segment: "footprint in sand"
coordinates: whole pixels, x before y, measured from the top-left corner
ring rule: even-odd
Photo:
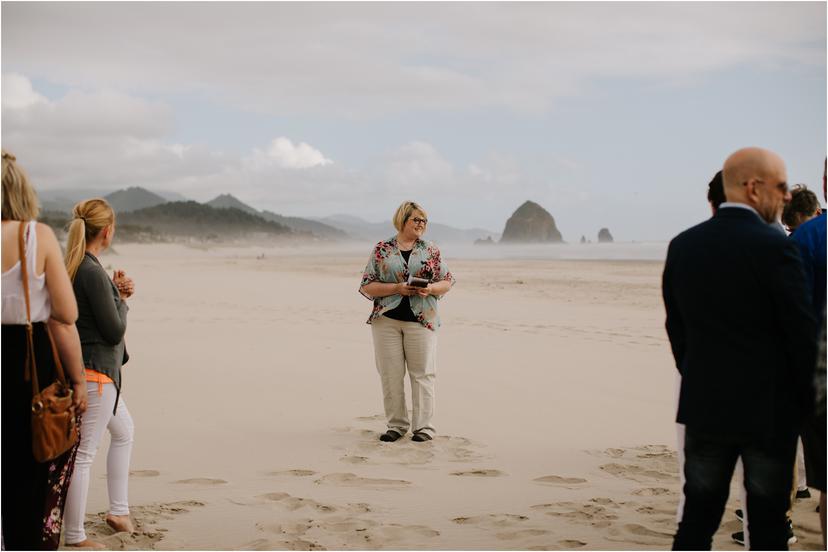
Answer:
[[[363,416],[355,418],[356,421],[363,422],[370,422],[385,421],[386,419],[384,415],[377,414],[372,416]]]
[[[327,549],[317,543],[303,539],[293,538],[280,540],[278,539],[256,539],[245,544],[238,548],[241,550],[325,550]]]
[[[648,515],[675,515],[675,508],[660,508],[652,506],[646,505],[635,508],[635,512]],[[672,517],[668,518],[673,522],[676,520]]]
[[[189,478],[191,479],[186,479],[174,481],[174,483],[180,484],[197,485],[206,485],[213,486],[227,484],[228,482],[224,480],[220,479],[208,478]]]
[[[320,503],[312,499],[297,497],[288,497],[279,502],[292,511],[293,511],[303,508],[310,508],[321,513],[332,513],[337,511],[336,507],[329,505]]]
[[[369,532],[369,540],[377,540],[380,542],[389,542],[409,541],[413,538],[431,538],[439,536],[440,532],[429,527],[421,525],[385,524]]]
[[[359,488],[369,490],[398,489],[406,488],[412,485],[411,481],[379,478],[364,478],[352,473],[334,473],[326,475],[321,478],[314,481],[317,484],[322,484],[338,486]]]
[[[623,526],[625,530],[634,535],[644,536],[668,539],[673,539],[674,535],[673,533],[659,531],[653,530],[639,524],[627,524]]]
[[[549,530],[537,529],[523,529],[515,531],[495,533],[495,537],[500,540],[511,540],[535,537],[548,534]]]
[[[595,497],[590,499],[590,502],[604,506],[609,506],[614,508],[618,508],[622,505],[626,504],[626,502],[622,502],[618,503],[610,498],[606,497]]]
[[[476,469],[478,470],[460,471],[456,472],[452,472],[449,474],[453,476],[472,477],[496,477],[505,476],[506,474],[500,470],[492,469]]]
[[[646,487],[648,488],[643,488],[632,491],[632,494],[638,496],[643,496],[647,497],[667,495],[677,494],[676,491],[661,487]]]
[[[586,546],[588,543],[578,540],[568,539],[557,541],[564,549],[578,548]]]
[[[460,525],[477,525],[485,527],[502,528],[510,528],[529,520],[528,516],[506,513],[508,514],[491,514],[479,516],[467,517],[458,517],[451,520],[453,522]]]
[[[555,475],[549,475],[533,479],[533,481],[538,483],[572,489],[578,488],[589,481],[585,479],[576,477],[563,477]]]
[[[531,506],[531,509],[541,511],[550,516],[566,518],[576,522],[588,524],[597,527],[606,527],[610,525],[612,520],[618,519],[617,515],[608,511],[606,507],[602,505],[592,503],[558,502]]]
[[[287,535],[294,537],[301,536],[313,527],[314,523],[313,519],[298,519],[290,521],[266,524],[259,523],[255,525],[259,530],[271,533]]]
[[[400,464],[405,465],[429,463],[433,459],[436,454],[427,448],[432,448],[427,444],[425,444],[426,448],[421,444],[408,442],[384,443],[373,438],[371,441],[362,443],[358,445],[355,456],[361,458],[367,458],[365,463],[374,464]]]
[[[346,455],[342,457],[341,456],[340,461],[352,464],[365,464],[369,462],[369,458],[364,456]]]
[[[160,472],[157,470],[132,470],[128,473],[130,477],[156,477],[160,475]]]
[[[636,464],[629,464],[611,463],[600,466],[601,470],[614,476],[621,477],[635,481],[644,482],[651,480],[664,481],[674,480],[678,479],[678,474],[664,471],[659,469],[655,469]]]
[[[290,469],[292,470],[276,471],[268,472],[267,475],[274,476],[283,476],[306,477],[316,475],[317,472],[307,469]]]
[[[197,501],[181,501],[169,503],[155,503],[130,507],[130,515],[134,523],[136,532],[131,534],[122,532],[117,534],[105,523],[106,511],[95,514],[87,514],[85,522],[85,530],[89,538],[102,543],[110,550],[129,549],[135,549],[146,550],[155,549],[158,542],[163,539],[167,529],[155,525],[164,520],[172,520],[178,515],[189,512],[194,508],[204,506],[204,503]]]

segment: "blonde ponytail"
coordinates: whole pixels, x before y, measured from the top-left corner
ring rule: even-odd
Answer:
[[[86,231],[84,220],[79,218],[74,218],[70,223],[68,233],[65,260],[67,271],[71,280],[74,281],[75,276],[85,253],[86,245],[85,235]]]
[[[65,263],[70,279],[74,281],[78,269],[84,257],[88,242],[95,238],[104,228],[115,222],[114,212],[111,207],[104,199],[96,198],[80,202],[73,207],[73,219],[69,226],[66,250]]]

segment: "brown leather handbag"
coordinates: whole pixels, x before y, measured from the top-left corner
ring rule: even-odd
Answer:
[[[73,391],[67,383],[62,365],[53,338],[46,323],[45,328],[49,338],[56,371],[57,379],[43,390],[39,388],[31,319],[27,261],[26,263],[24,229],[29,225],[21,220],[19,235],[19,253],[25,298],[27,318],[26,330],[27,348],[25,367],[25,379],[32,382],[31,422],[32,438],[32,449],[35,460],[42,463],[53,460],[67,451],[76,443],[79,437],[78,426],[73,404]]]

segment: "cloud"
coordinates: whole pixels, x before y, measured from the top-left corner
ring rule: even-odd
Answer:
[[[255,149],[252,156],[246,160],[247,164],[254,169],[275,165],[282,168],[293,169],[305,169],[317,166],[323,166],[333,162],[326,158],[320,151],[303,142],[294,145],[292,141],[285,137],[278,137],[272,141],[266,150]]]
[[[45,97],[35,92],[30,81],[25,77],[16,73],[8,73],[3,75],[2,80],[2,105],[15,109],[24,108],[40,103],[46,104],[48,101]]]
[[[27,96],[37,101],[13,101],[25,97],[17,92],[11,95],[12,101],[6,102],[6,85],[9,75],[3,75],[2,129],[4,149],[14,152],[33,178],[35,185],[47,188],[102,188],[115,189],[132,185],[175,189],[181,182],[220,171],[229,161],[219,153],[202,146],[169,143],[167,138],[173,127],[172,110],[166,105],[110,91],[86,92],[71,90],[62,98],[50,101],[33,90],[29,78],[14,74],[11,79],[16,90],[31,91]]]
[[[71,89],[64,97],[53,100],[20,101],[2,105],[4,147],[15,153],[39,189],[93,188],[112,190],[132,186],[178,192],[202,202],[222,193],[232,193],[256,207],[282,213],[311,216],[346,212],[378,220],[388,218],[393,207],[408,198],[424,203],[435,218],[457,223],[457,204],[467,204],[472,197],[481,209],[511,209],[525,198],[526,190],[536,189],[530,181],[524,181],[518,162],[510,156],[492,153],[462,168],[451,162],[432,144],[422,140],[411,141],[378,153],[360,169],[333,162],[314,146],[282,136],[242,153],[228,154],[208,145],[173,142],[169,139],[174,125],[169,105],[111,92],[83,92]],[[33,98],[42,98],[25,76],[16,75],[16,86]],[[481,215],[479,221],[491,220],[491,215]]]
[[[559,98],[584,93],[606,78],[643,78],[665,83],[692,82],[709,73],[737,67],[825,67],[825,3],[432,3],[428,4],[178,3],[20,3],[3,4],[2,59],[4,66],[27,75],[47,76],[57,82],[94,89],[110,87],[152,93],[200,94],[237,108],[279,115],[303,113],[359,117],[425,109],[503,108],[524,112],[547,111]],[[199,25],[191,25],[197,10]]]

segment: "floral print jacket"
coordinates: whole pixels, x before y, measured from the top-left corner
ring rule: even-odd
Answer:
[[[397,307],[402,300],[402,295],[396,294],[384,297],[372,297],[362,291],[362,287],[372,282],[395,283],[407,282],[410,274],[415,277],[428,279],[432,283],[448,280],[454,285],[455,279],[442,259],[439,249],[435,244],[419,239],[415,242],[407,264],[401,254],[395,237],[380,242],[374,247],[365,269],[360,286],[360,293],[374,302],[373,310],[366,323],[370,324],[384,313]],[[437,305],[438,296],[432,295],[425,297],[414,295],[409,297],[411,309],[415,316],[422,325],[433,331],[440,327]]]

